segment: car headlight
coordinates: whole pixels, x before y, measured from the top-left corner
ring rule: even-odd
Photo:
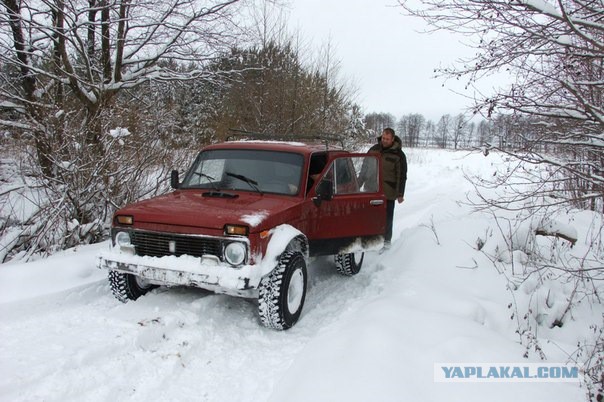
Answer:
[[[232,265],[235,266],[241,265],[245,260],[246,256],[246,247],[243,243],[239,242],[232,242],[225,246],[224,255],[227,262]]]
[[[123,247],[127,247],[132,245],[129,233],[124,231],[121,231],[116,234],[115,239],[115,244],[118,246]]]

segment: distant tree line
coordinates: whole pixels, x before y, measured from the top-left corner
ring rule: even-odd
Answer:
[[[497,113],[488,118],[478,117],[471,119],[462,113],[452,116],[448,114],[443,115],[435,122],[418,113],[405,115],[397,119],[390,113],[369,113],[364,118],[368,141],[374,141],[385,127],[392,127],[401,139],[404,147],[418,147],[474,150],[479,149],[484,152],[493,149],[505,152],[524,160],[528,158],[550,158],[554,160],[556,156],[572,161],[562,166],[547,166],[551,173],[552,197],[578,208],[602,212],[603,208],[602,200],[604,189],[600,178],[604,176],[604,156],[599,152],[600,146],[594,143],[594,149],[590,148],[588,143],[573,140],[572,132],[577,130],[576,121],[557,117],[515,113],[506,114]],[[545,140],[553,134],[567,132],[569,140]],[[571,168],[573,174],[567,174]]]
[[[393,127],[401,139],[404,147],[419,147],[457,149],[474,149],[495,146],[510,150],[514,149],[519,150],[528,145],[530,138],[537,138],[542,132],[546,120],[555,125],[555,120],[508,114],[497,114],[488,119],[478,116],[473,118],[461,113],[456,115],[444,114],[436,121],[428,119],[420,113],[405,114],[398,119],[388,113],[368,113],[364,118],[366,131],[370,137],[378,136],[385,127]],[[541,151],[555,151],[555,147],[543,144]]]

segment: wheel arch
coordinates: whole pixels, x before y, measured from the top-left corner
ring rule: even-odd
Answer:
[[[303,255],[305,260],[308,260],[309,256],[309,244],[308,240],[305,235],[301,234],[291,239],[284,250],[284,252],[289,251],[298,251]]]
[[[296,251],[301,253],[306,262],[309,257],[309,242],[307,238],[302,232],[290,225],[283,224],[271,229],[271,237],[268,243],[265,254],[260,265],[263,276],[271,272],[276,266],[281,255],[285,252],[291,252]]]

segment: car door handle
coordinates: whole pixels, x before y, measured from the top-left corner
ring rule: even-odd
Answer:
[[[370,203],[371,205],[376,206],[382,205],[384,204],[384,200],[378,199],[374,200],[371,200]]]

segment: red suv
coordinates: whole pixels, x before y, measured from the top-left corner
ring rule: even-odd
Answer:
[[[334,255],[339,273],[350,276],[360,272],[365,249],[378,247],[382,244],[386,220],[386,200],[381,188],[379,157],[369,154],[356,154],[322,145],[269,141],[237,141],[211,145],[201,151],[180,183],[177,170],[172,172],[171,182],[174,192],[128,205],[117,211],[113,218],[111,249],[99,255],[98,267],[109,270],[109,280],[113,294],[123,302],[136,299],[158,285],[197,287],[231,295],[258,298],[260,320],[266,326],[277,329],[288,329],[296,323],[302,311],[307,289],[307,263],[309,256]]]

